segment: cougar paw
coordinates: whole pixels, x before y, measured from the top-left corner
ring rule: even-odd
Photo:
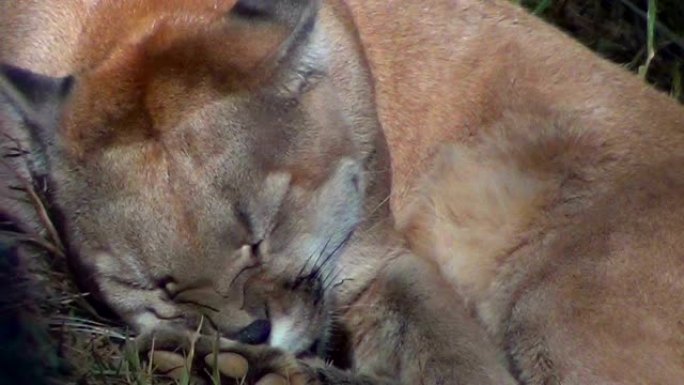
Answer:
[[[204,357],[204,361],[207,366],[217,369],[223,376],[234,379],[241,379],[247,376],[249,365],[246,359],[242,356],[238,354],[229,352],[224,352],[216,355],[214,354],[209,354]]]
[[[180,380],[184,377],[190,375],[188,371],[189,364],[184,356],[173,352],[165,351],[151,351],[148,356],[150,364],[152,367],[155,373],[169,377],[176,380]]]
[[[222,346],[222,351],[217,354],[208,354],[205,358],[205,363],[212,368],[216,368],[222,376],[234,379],[245,379],[245,384],[264,385],[311,385],[318,384],[311,375],[310,371],[307,366],[291,355],[270,347],[249,345],[235,343],[230,346]]]
[[[147,361],[155,374],[165,376],[179,381],[185,378],[189,378],[191,384],[199,384],[216,383],[216,378],[209,368],[216,367],[223,376],[232,379],[243,379],[247,374],[249,365],[245,358],[235,353],[225,353],[221,350],[226,346],[232,347],[234,343],[227,339],[207,336],[181,330],[157,330],[153,333],[140,335],[128,343],[127,349],[132,349],[131,354],[141,354]],[[213,359],[213,352],[220,352],[217,356],[217,360]],[[242,383],[239,381],[228,381],[229,384]]]

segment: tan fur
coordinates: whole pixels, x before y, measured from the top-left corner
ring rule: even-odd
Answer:
[[[327,242],[310,234],[343,236],[355,220],[364,220],[327,275],[336,279],[333,290],[337,321],[349,327],[355,355],[354,376],[334,370],[285,360],[326,383],[511,383],[493,348],[464,312],[471,308],[507,357],[518,380],[526,384],[677,384],[683,376],[681,282],[682,176],[678,171],[683,144],[684,109],[619,67],[600,59],[558,31],[503,0],[345,1],[352,15],[337,1],[325,1],[310,39],[289,55],[278,48],[293,27],[274,22],[260,36],[257,22],[223,43],[212,39],[212,25],[224,25],[210,2],[150,2],[151,7],[100,8],[103,13],[81,6],[58,12],[30,1],[6,22],[14,38],[3,40],[2,58],[53,76],[84,70],[83,78],[103,76],[89,86],[93,96],[77,88],[62,131],[78,133],[70,138],[75,162],[86,169],[51,170],[60,187],[77,198],[57,199],[66,214],[79,212],[75,205],[109,198],[121,203],[84,218],[71,218],[86,249],[80,251],[93,260],[109,303],[125,316],[153,307],[154,323],[144,316],[141,325],[158,331],[160,320],[178,311],[176,302],[158,299],[179,287],[150,290],[150,285],[169,274],[184,285],[185,300],[221,309],[212,320],[226,336],[260,315],[259,304],[265,301],[293,326],[285,346],[297,353],[324,330],[325,312],[306,293],[281,291],[311,254]],[[225,286],[251,259],[244,246],[262,239],[239,237],[224,242],[224,233],[241,234],[235,202],[243,203],[260,235],[266,234],[264,267],[235,288]],[[285,105],[274,109],[237,95],[259,95],[262,90],[298,99],[302,114],[288,115]],[[286,147],[281,124],[306,129],[298,150],[281,159],[264,146]],[[398,226],[421,259],[409,255],[394,234],[385,199],[389,198]],[[283,371],[258,348],[234,348],[269,370]],[[19,27],[29,13],[40,15],[49,34]],[[270,225],[284,196],[290,219],[284,228]],[[220,171],[242,169],[268,174],[256,182]],[[97,253],[91,248],[103,242],[137,254]],[[259,130],[260,146],[245,145],[245,126]],[[365,186],[363,212],[357,217],[358,199],[351,179]],[[227,186],[250,186],[234,196],[212,186],[216,179]],[[108,277],[129,277],[138,287],[129,293]],[[122,39],[101,20],[116,19],[120,11]],[[314,70],[313,81],[301,83],[299,64]],[[392,195],[388,198],[387,149],[391,158]],[[278,170],[238,160],[253,156]],[[84,126],[103,118],[106,123],[93,132]],[[100,95],[111,101],[124,94],[121,104],[97,103]],[[123,200],[115,194],[127,186],[133,199]],[[149,246],[138,246],[136,235],[144,232]],[[275,252],[268,245],[278,239],[286,249]],[[87,185],[82,180],[98,180],[103,173],[107,183]],[[198,79],[183,63],[199,65]],[[218,67],[221,82],[206,81]],[[155,61],[154,49],[161,47],[163,61]],[[137,60],[136,47],[144,49],[143,61]],[[237,256],[223,263],[225,250]],[[73,21],[94,20],[93,28]],[[220,55],[237,51],[236,61]],[[276,63],[285,54],[286,71]],[[235,139],[215,126],[227,127]],[[158,274],[151,282],[144,272]],[[244,287],[254,291],[243,299]]]
[[[409,254],[394,230],[389,210],[389,158],[374,106],[372,80],[350,16],[343,3],[290,0],[280,2],[185,0],[103,0],[70,4],[74,9],[53,11],[64,2],[29,2],[0,9],[4,36],[0,49],[1,59],[43,75],[12,67],[0,66],[0,109],[4,132],[18,135],[32,150],[29,167],[35,175],[48,175],[52,202],[62,215],[62,228],[80,280],[138,332],[142,344],[154,337],[157,350],[187,344],[186,335],[201,325],[203,336],[195,347],[198,358],[212,351],[213,333],[221,334],[221,349],[236,351],[250,359],[249,384],[269,372],[304,374],[313,384],[412,384],[417,383],[514,384],[502,357],[433,264]],[[349,371],[297,361],[281,350],[300,355],[318,343],[318,354],[325,358],[338,349],[337,336],[348,331],[353,355]],[[43,18],[45,34],[27,21],[32,13]],[[267,319],[273,327],[269,335],[253,328]],[[277,347],[236,345],[228,339]],[[69,74],[74,78],[52,78]]]
[[[684,374],[681,322],[684,318],[679,279],[682,273],[680,212],[683,175],[678,168],[683,147],[684,109],[665,95],[655,91],[627,71],[601,59],[551,27],[503,1],[360,2],[349,0],[376,79],[379,111],[393,160],[393,209],[414,250],[437,261],[446,277],[456,286],[502,348],[506,349],[520,381],[527,384],[564,383],[677,384]]]
[[[296,61],[286,71],[271,64],[283,60],[280,50],[289,50],[288,38],[299,26],[284,9],[281,21],[251,22],[229,13],[236,1],[144,1],[71,3],[74,9],[60,12],[61,2],[7,6],[3,23],[16,28],[7,29],[1,52],[6,60],[51,75],[61,74],[63,65],[77,78],[67,100],[45,108],[25,103],[9,87],[3,95],[4,139],[15,135],[48,162],[43,171],[49,175],[54,203],[64,215],[61,224],[83,281],[143,335],[159,329],[195,328],[202,315],[211,320],[203,325],[231,336],[265,313],[264,296],[276,282],[263,283],[253,247],[261,246],[260,252],[271,256],[270,248],[305,259],[313,253],[328,253],[322,243],[337,242],[357,224],[364,184],[359,172],[367,149],[351,142],[350,130],[343,125],[344,113],[359,114],[359,108],[339,113],[321,107],[320,99],[328,100],[330,83],[317,80],[317,88],[301,96],[300,88],[313,81],[298,74],[320,64]],[[47,15],[45,28],[65,37],[55,43],[28,24],[16,27],[25,13]],[[279,211],[291,205],[314,210],[306,222],[296,217],[279,219],[279,236],[268,239]],[[272,268],[280,281],[294,275],[300,267],[281,258]],[[19,123],[24,119],[38,125],[40,146],[33,146]],[[254,150],[263,142],[291,152],[270,156]],[[313,321],[324,315],[321,310],[302,306],[302,315]],[[301,18],[313,18],[313,5],[299,1]],[[249,93],[257,88],[267,102],[250,104]],[[287,123],[269,123],[268,115],[287,116]],[[318,143],[313,149],[291,141],[294,135],[304,143]],[[340,126],[340,130],[321,132],[319,126]],[[300,106],[294,106],[287,100],[302,96]],[[319,167],[303,173],[312,161]],[[64,14],[88,15],[73,20]],[[341,215],[334,211],[349,205]],[[301,344],[311,343],[303,334]],[[294,129],[310,125],[310,131]],[[201,314],[209,308],[215,315]],[[253,294],[243,287],[255,287]],[[327,217],[342,219],[332,223]],[[280,317],[277,309],[270,316]]]

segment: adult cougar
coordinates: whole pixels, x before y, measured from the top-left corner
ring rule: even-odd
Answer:
[[[684,307],[676,300],[682,292],[682,177],[679,169],[684,121],[683,107],[504,0],[363,1],[325,1],[317,11],[314,3],[239,1],[227,23],[248,28],[214,41],[211,27],[198,28],[188,13],[200,13],[200,26],[225,26],[219,12],[199,12],[198,1],[145,7],[123,27],[137,51],[120,42],[121,33],[85,28],[102,39],[84,52],[97,52],[82,77],[121,79],[104,70],[144,68],[144,82],[117,81],[89,95],[75,88],[66,105],[63,133],[76,132],[74,154],[102,153],[81,166],[49,171],[55,181],[55,198],[67,217],[67,226],[83,259],[94,264],[98,285],[116,309],[121,296],[109,282],[148,291],[144,302],[120,301],[117,310],[143,330],[197,325],[197,319],[159,320],[200,305],[215,330],[236,338],[267,335],[244,326],[266,317],[274,323],[268,342],[297,354],[317,339],[325,351],[329,310],[350,331],[354,374],[298,363],[267,348],[238,346],[224,340],[224,347],[251,358],[254,380],[270,369],[292,377],[327,383],[459,383],[510,382],[480,331],[463,314],[460,299],[433,270],[432,260],[481,321],[498,347],[506,352],[517,379],[524,384],[678,383],[684,374],[682,360]],[[13,62],[48,75],[82,62],[82,48],[62,48],[56,56],[47,51]],[[404,254],[388,220],[386,198],[391,177],[391,207],[413,250],[426,260]],[[109,206],[107,224],[93,214],[87,227],[75,213],[103,213],[91,207],[124,200],[126,184],[135,206]],[[222,62],[240,76],[218,76],[216,84],[190,74],[213,74]],[[74,107],[99,95],[119,96],[116,103],[91,103],[95,112]],[[133,99],[118,88],[118,84],[152,85]],[[34,97],[40,108],[39,123],[53,110],[48,98]],[[11,69],[9,89],[20,88],[24,72]],[[270,141],[281,150],[269,153],[249,135]],[[73,26],[61,27],[58,42],[74,38]],[[25,107],[21,93],[8,92],[21,111],[37,110]],[[241,226],[246,234],[228,242],[227,230]],[[88,190],[83,180],[116,179]],[[11,44],[45,46],[38,37]],[[247,154],[263,163],[235,164]],[[150,248],[133,235],[150,233]],[[135,99],[133,114],[117,114]],[[244,250],[231,259],[219,257],[230,250]],[[116,20],[117,10],[94,12]],[[77,209],[73,195],[92,206]],[[174,8],[184,16],[142,16],[170,13]],[[392,159],[391,175],[387,175],[387,151]],[[248,178],[244,168],[263,177]],[[52,165],[67,164],[53,155]]]
[[[433,264],[410,255],[393,229],[389,211],[389,158],[375,110],[370,76],[351,19],[341,3],[297,0],[285,1],[112,0],[70,3],[41,1],[3,3],[1,58],[13,64],[1,67],[4,129],[28,133],[27,144],[33,151],[31,172],[49,176],[51,198],[62,217],[61,228],[83,282],[141,334],[141,344],[154,335],[156,350],[187,343],[186,336],[199,327],[204,336],[194,345],[200,359],[213,350],[214,333],[221,334],[220,350],[241,353],[251,361],[248,373],[234,373],[224,353],[217,360],[225,375],[247,375],[248,383],[269,381],[274,371],[294,382],[333,384],[428,383],[513,384],[502,357]],[[304,365],[279,349],[298,356],[312,350],[353,370],[345,371],[314,362]],[[349,329],[353,358],[331,354],[343,329]]]
[[[349,0],[376,83],[378,112],[391,153],[393,185],[392,208],[415,253],[436,261],[444,275],[455,285],[500,347],[505,350],[518,380],[525,384],[679,384],[684,376],[684,306],[679,299],[684,293],[684,200],[684,174],[680,168],[684,146],[684,109],[675,101],[649,87],[628,71],[597,57],[586,48],[508,2],[476,0],[413,2],[368,2]]]

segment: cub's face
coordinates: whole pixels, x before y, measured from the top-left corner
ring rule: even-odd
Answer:
[[[205,332],[217,331],[226,336],[253,343],[267,342],[296,353],[307,349],[324,326],[326,291],[339,280],[334,261],[363,219],[370,138],[378,128],[363,99],[346,100],[344,88],[329,75],[337,66],[328,60],[328,46],[320,25],[315,22],[317,6],[313,1],[293,0],[277,2],[241,1],[226,14],[203,12],[190,16],[161,16],[138,33],[114,46],[108,56],[69,79],[52,79],[9,66],[3,67],[2,88],[5,97],[28,122],[52,184],[51,196],[63,219],[62,228],[86,282],[116,311],[143,334],[163,329],[196,329],[201,322]]]

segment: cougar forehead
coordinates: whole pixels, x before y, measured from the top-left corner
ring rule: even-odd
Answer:
[[[128,0],[97,2],[90,10],[75,50],[78,62],[70,78],[55,79],[8,66],[0,67],[0,87],[24,118],[46,161],[54,206],[61,210],[62,226],[83,283],[142,334],[161,329],[181,330],[194,329],[205,319],[204,328],[231,337],[252,326],[272,324],[271,343],[295,351],[308,348],[326,321],[326,292],[337,276],[335,261],[364,217],[364,209],[379,205],[367,199],[366,173],[387,153],[375,153],[381,136],[371,97],[369,75],[353,32],[325,7],[320,14],[316,0],[289,0],[285,2],[184,0],[142,2]],[[338,23],[332,36],[329,23]]]
[[[345,100],[348,83],[359,80],[348,74],[344,84],[326,74],[342,67],[317,58],[331,49],[319,26],[312,22],[318,2],[298,0],[287,6],[253,15],[249,12],[209,8],[188,13],[159,11],[159,3],[131,13],[143,15],[116,40],[103,42],[109,48],[84,46],[91,56],[63,93],[67,96],[49,109],[59,111],[52,126],[40,127],[56,205],[62,212],[69,245],[85,273],[87,287],[97,291],[112,308],[142,333],[161,328],[195,328],[203,316],[208,321],[205,326],[230,337],[258,319],[270,318],[274,325],[272,343],[296,350],[306,349],[325,321],[324,288],[335,276],[334,261],[363,217],[366,193],[365,174],[374,122],[360,99]],[[282,329],[290,323],[297,335]],[[49,82],[36,75],[25,75],[35,80]],[[117,7],[108,2],[100,11]],[[96,33],[98,28],[85,29],[86,33]]]

